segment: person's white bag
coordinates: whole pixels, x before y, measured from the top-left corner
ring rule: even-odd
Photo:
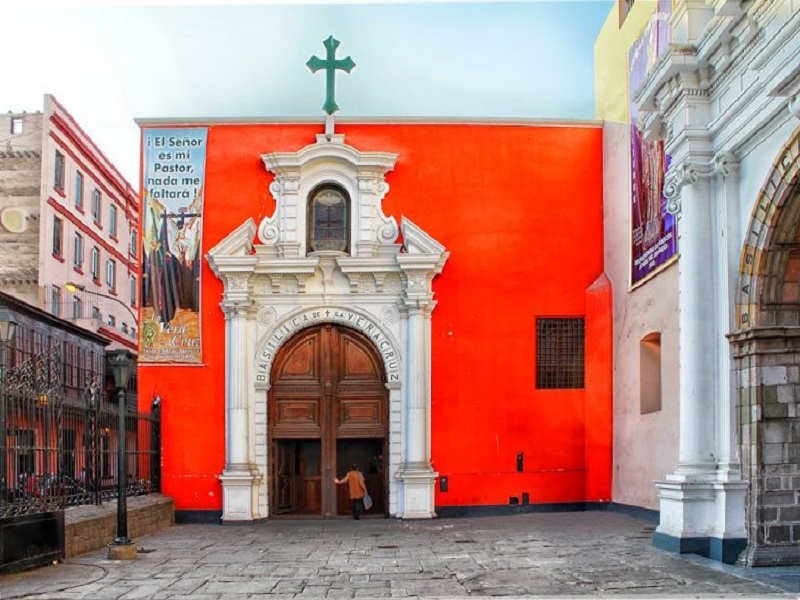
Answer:
[[[373,501],[371,497],[367,492],[363,498],[363,502],[364,508],[365,510],[369,510],[371,509],[373,505]]]

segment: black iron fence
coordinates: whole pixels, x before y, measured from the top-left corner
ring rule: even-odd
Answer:
[[[124,430],[120,431],[119,402],[116,395],[105,393],[104,382],[95,377],[88,379],[82,388],[63,386],[63,360],[61,346],[56,346],[2,373],[0,381],[0,518],[49,512],[71,506],[94,504],[117,497],[119,488],[118,459],[120,436],[124,439],[127,476],[127,496],[146,494],[160,490],[160,405],[154,402],[149,413],[137,412],[135,392],[126,394],[123,402]]]

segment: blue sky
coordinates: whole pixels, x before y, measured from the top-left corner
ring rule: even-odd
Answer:
[[[11,13],[14,34],[0,38],[0,50],[7,57],[27,48],[0,89],[0,110],[38,110],[44,92],[54,93],[134,185],[138,178],[139,135],[132,118],[171,117],[321,117],[325,91],[324,73],[311,74],[304,65],[312,53],[324,58],[323,40],[332,33],[341,42],[339,57],[350,55],[357,65],[350,75],[338,74],[336,99],[342,116],[412,116],[513,117],[555,119],[592,119],[594,110],[593,45],[612,0],[553,1],[470,3],[447,2],[282,4],[124,4],[53,2],[13,3]],[[30,35],[62,43],[55,55],[52,47],[36,51]]]

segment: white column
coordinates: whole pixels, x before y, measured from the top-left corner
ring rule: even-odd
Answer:
[[[719,157],[717,162],[719,175],[720,191],[717,195],[719,210],[718,238],[720,247],[717,271],[720,283],[719,309],[717,313],[719,335],[717,336],[718,352],[720,359],[718,369],[719,393],[718,446],[718,477],[723,480],[741,480],[740,460],[737,451],[736,418],[735,411],[736,399],[732,391],[736,389],[732,364],[732,349],[726,335],[735,330],[735,306],[736,290],[738,282],[741,252],[741,244],[739,240],[739,163],[733,155]]]
[[[424,469],[430,469],[430,460],[427,441],[428,401],[429,397],[426,391],[426,384],[424,357],[424,326],[423,309],[415,307],[408,310],[408,328],[406,354],[406,376],[408,407],[408,416],[406,432],[406,455],[405,468]]]
[[[223,522],[251,522],[259,515],[257,483],[261,480],[258,472],[250,462],[250,409],[247,389],[249,360],[247,356],[248,315],[250,303],[247,287],[247,278],[229,277],[226,281],[225,297],[221,305],[225,318],[225,355],[226,457],[225,469],[220,476],[223,489]]]
[[[245,388],[246,376],[244,369],[247,362],[245,355],[246,344],[247,306],[243,302],[224,307],[226,324],[226,390],[227,424],[227,451],[225,471],[229,473],[237,471],[249,471],[248,448],[249,435],[248,428],[248,413]]]
[[[681,204],[682,213],[678,223],[680,257],[679,262],[679,357],[680,371],[679,394],[679,461],[677,474],[692,476],[704,475],[714,471],[716,465],[715,430],[716,368],[715,359],[715,304],[711,204],[708,180],[704,178],[683,189]]]
[[[409,293],[405,301],[407,312],[404,353],[404,375],[403,379],[405,415],[404,456],[396,477],[401,484],[401,498],[398,503],[398,517],[407,518],[435,518],[434,487],[438,473],[434,472],[431,463],[429,438],[430,398],[429,375],[430,362],[426,360],[425,314],[431,301],[431,293]],[[423,279],[416,278],[418,290]]]
[[[732,257],[723,235],[735,234],[728,228],[735,225],[727,210],[735,210],[735,206],[721,206],[728,198],[718,193],[719,202],[714,202],[710,177],[723,169],[719,161],[687,161],[681,167],[686,170],[685,187],[679,188],[681,213],[678,224],[679,236],[679,434],[678,463],[675,472],[656,484],[660,501],[660,521],[654,540],[657,546],[680,552],[699,552],[727,562],[734,560],[744,537],[744,496],[746,485],[732,467],[732,417],[730,391],[730,353],[725,336],[730,318],[730,300],[729,280]]]

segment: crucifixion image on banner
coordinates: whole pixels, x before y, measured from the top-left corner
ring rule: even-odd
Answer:
[[[203,198],[207,130],[203,128],[185,129],[148,129],[143,132],[144,156],[143,195],[142,309],[140,362],[201,363],[200,314],[201,245]]]

